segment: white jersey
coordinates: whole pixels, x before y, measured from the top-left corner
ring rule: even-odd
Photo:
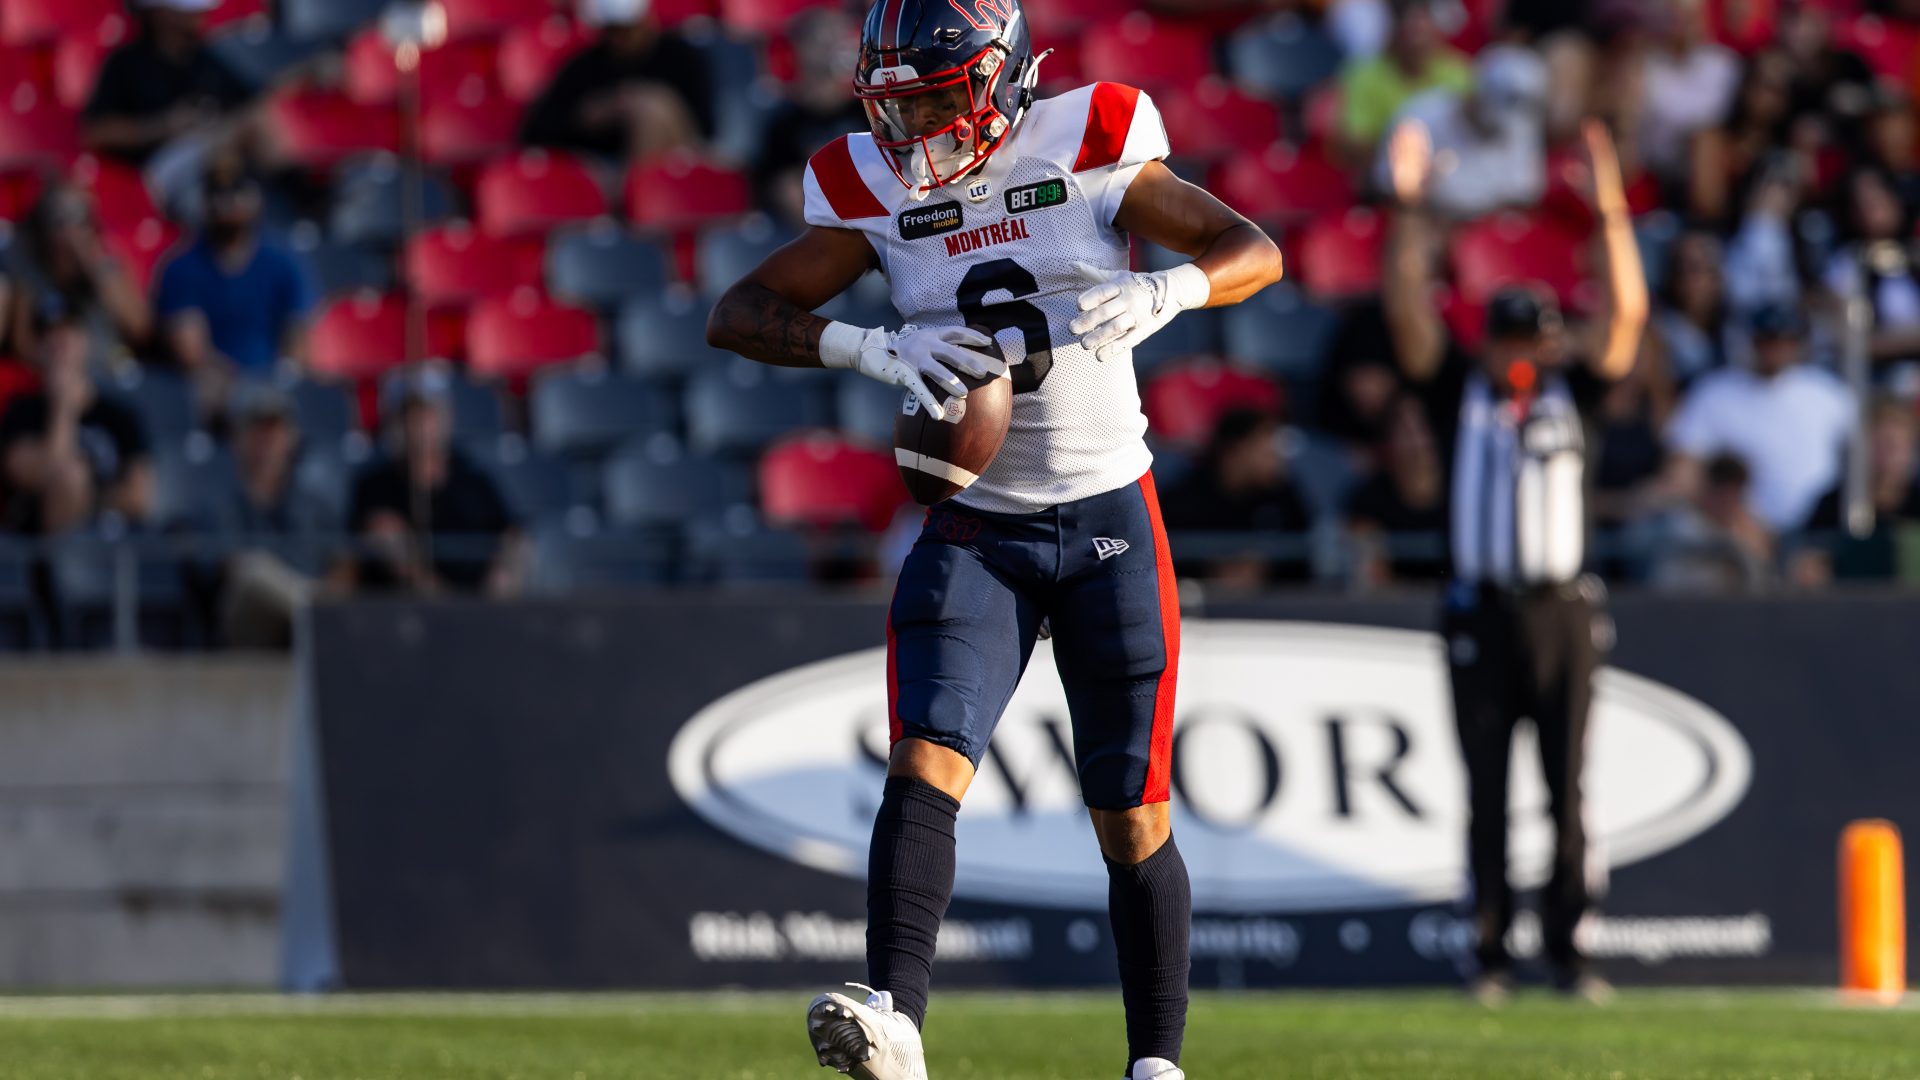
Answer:
[[[892,171],[869,133],[844,136],[812,157],[805,176],[805,217],[810,225],[859,230],[872,242],[901,318],[916,326],[970,325],[994,335],[1012,365],[1015,393],[1008,437],[991,466],[954,501],[989,512],[1030,513],[1104,493],[1137,481],[1152,464],[1131,357],[1100,361],[1068,331],[1080,293],[1094,284],[1073,270],[1082,261],[1113,275],[1129,269],[1129,237],[1113,224],[1127,188],[1145,164],[1169,155],[1169,143],[1159,114],[1147,94],[1120,84],[1100,83],[1035,103],[984,167],[916,202]]]

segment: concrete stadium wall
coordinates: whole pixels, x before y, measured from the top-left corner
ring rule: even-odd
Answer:
[[[280,892],[286,872],[288,781],[291,760],[293,665],[279,659],[35,660],[0,664],[0,988],[266,987],[278,980]]]

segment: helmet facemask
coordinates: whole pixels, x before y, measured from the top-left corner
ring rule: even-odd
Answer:
[[[876,142],[895,173],[918,199],[963,177],[984,163],[1006,136],[1015,118],[1005,117],[995,102],[1001,79],[1007,78],[1003,48],[997,44],[984,49],[959,67],[922,76],[909,66],[889,66],[886,54],[864,56],[854,90],[865,108]],[[943,94],[959,100],[953,118],[934,131],[923,133],[919,110],[931,105],[922,96]]]

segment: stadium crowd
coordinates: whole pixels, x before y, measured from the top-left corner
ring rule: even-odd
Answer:
[[[284,642],[289,611],[315,590],[562,591],[610,585],[884,579],[916,525],[886,452],[898,392],[865,380],[771,370],[714,352],[701,336],[709,299],[799,226],[800,175],[813,149],[865,122],[848,89],[859,6],[819,0],[443,0],[420,49],[376,0],[6,0],[0,13],[0,349],[0,626],[10,647]],[[1187,314],[1135,353],[1182,573],[1228,585],[1371,586],[1439,577],[1443,454],[1386,316],[1394,299],[1434,305],[1451,351],[1476,346],[1484,301],[1505,282],[1540,281],[1576,322],[1595,308],[1591,183],[1577,133],[1593,117],[1613,131],[1655,306],[1635,368],[1605,399],[1594,483],[1599,567],[1615,579],[1668,589],[1809,587],[1837,579],[1920,578],[1915,399],[1920,396],[1920,271],[1915,264],[1919,0],[1029,0],[1045,89],[1109,79],[1145,87],[1167,117],[1179,173],[1205,185],[1282,240],[1290,281],[1233,310]],[[1411,120],[1427,133],[1433,165],[1417,217],[1396,197],[1386,145]],[[861,326],[898,322],[876,277],[830,310]],[[1872,520],[1849,534],[1842,481],[1850,452],[1864,455]],[[1867,311],[1869,371],[1846,377],[1848,303]],[[1171,256],[1142,246],[1136,261],[1157,269]]]

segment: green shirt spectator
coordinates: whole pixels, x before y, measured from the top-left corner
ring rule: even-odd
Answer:
[[[1348,67],[1341,75],[1342,112],[1341,131],[1348,143],[1358,149],[1376,145],[1403,104],[1415,95],[1431,89],[1442,88],[1463,92],[1472,86],[1472,71],[1467,58],[1455,50],[1442,45],[1417,73],[1410,73],[1402,68],[1390,54],[1384,54]]]
[[[1464,92],[1472,86],[1472,72],[1469,59],[1446,44],[1435,20],[1430,0],[1397,0],[1392,5],[1393,25],[1385,50],[1379,55],[1352,61],[1341,74],[1341,134],[1354,160],[1368,160],[1403,104],[1420,93],[1438,88]]]

